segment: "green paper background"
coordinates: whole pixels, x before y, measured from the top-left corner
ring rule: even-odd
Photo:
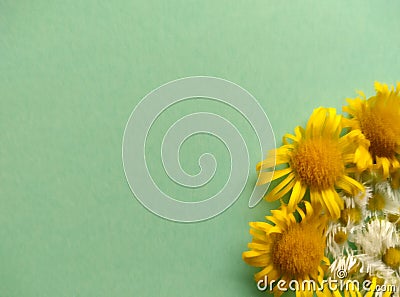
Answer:
[[[121,149],[123,131],[132,109],[151,90],[171,80],[192,75],[217,76],[237,83],[255,96],[268,114],[279,144],[282,135],[306,121],[313,108],[323,105],[339,108],[358,88],[372,96],[374,80],[392,84],[400,79],[400,5],[398,1],[216,1],[94,1],[0,0],[0,297],[162,296],[262,296],[251,279],[255,270],[242,262],[241,255],[250,239],[248,221],[261,219],[274,204],[263,202],[254,209],[246,207],[256,173],[251,170],[251,180],[237,202],[220,216],[202,223],[188,224],[169,222],[150,213],[135,199],[126,182],[122,166]],[[223,182],[227,164],[226,149],[212,137],[200,136],[184,146],[181,158],[188,172],[196,172],[199,153],[215,145],[215,154],[221,158],[222,173],[217,180]],[[160,131],[153,133],[153,145],[148,154],[155,157],[150,166],[155,169],[154,174],[171,194],[179,194],[180,200],[202,199],[196,196],[187,198],[180,190],[168,185],[163,172],[158,169]],[[193,103],[170,112],[168,121],[193,109]],[[245,125],[239,120],[238,125],[249,140],[249,147],[256,149]],[[233,119],[238,116],[220,106],[209,106]],[[220,186],[216,182],[204,193],[212,193]],[[252,154],[252,167],[259,156]]]

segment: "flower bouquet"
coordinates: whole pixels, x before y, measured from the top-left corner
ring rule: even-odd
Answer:
[[[271,211],[265,222],[250,222],[252,242],[248,244],[249,250],[243,253],[243,260],[250,265],[261,269],[254,275],[258,289],[279,296],[287,291],[295,291],[297,296],[399,296],[400,284],[400,147],[400,82],[396,88],[375,82],[376,94],[368,99],[361,91],[356,99],[347,99],[348,105],[343,107],[344,116],[338,114],[334,108],[318,108],[313,111],[305,127],[296,127],[293,134],[283,135],[283,145],[269,153],[266,159],[257,164],[260,185],[274,180],[265,198],[268,201],[280,200],[280,208]]]

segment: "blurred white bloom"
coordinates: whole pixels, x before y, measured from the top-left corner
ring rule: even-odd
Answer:
[[[339,223],[333,223],[331,222],[328,227],[327,234],[327,245],[326,249],[328,254],[331,254],[334,258],[341,256],[349,254],[352,250],[348,244],[348,240],[351,240],[351,230],[355,227],[348,228],[348,226],[344,227]]]
[[[390,215],[400,215],[400,196],[398,190],[393,190],[389,182],[385,181],[386,182],[380,182],[375,185],[375,191],[368,201],[367,210],[367,217],[375,217],[381,214]]]
[[[399,243],[399,239],[396,233],[396,228],[394,224],[390,222],[385,219],[373,219],[367,223],[363,229],[356,232],[354,236],[354,241],[357,245],[361,251],[361,252],[373,257],[380,257],[385,250],[390,247],[393,247]]]

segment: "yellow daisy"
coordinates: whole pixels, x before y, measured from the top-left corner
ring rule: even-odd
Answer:
[[[259,184],[263,184],[273,180],[282,178],[279,184],[265,196],[268,201],[273,201],[281,198],[286,194],[291,191],[288,204],[290,212],[294,210],[296,206],[303,198],[307,190],[309,190],[311,202],[314,206],[321,205],[332,218],[339,218],[344,205],[343,201],[339,196],[336,189],[340,189],[354,196],[364,190],[363,186],[348,174],[355,171],[354,160],[361,164],[364,159],[363,144],[365,147],[365,138],[359,130],[355,130],[341,137],[342,127],[341,116],[336,114],[336,109],[320,107],[314,110],[308,121],[305,129],[299,126],[295,128],[295,135],[287,134],[283,137],[283,146],[271,152],[267,159],[257,164],[257,170],[260,171]],[[286,168],[272,171],[276,163],[276,166],[287,165]]]
[[[350,115],[350,119],[344,120],[346,126],[354,130],[358,129],[362,131],[369,143],[369,168],[375,170],[385,178],[391,173],[400,167],[400,163],[398,159],[398,155],[400,151],[400,83],[397,84],[397,89],[391,88],[390,91],[388,85],[375,82],[376,95],[367,99],[363,93],[359,92],[361,98],[347,99],[349,105],[342,108],[346,112]]]
[[[317,288],[321,285],[324,275],[324,270],[329,264],[329,259],[325,257],[324,252],[326,245],[326,230],[327,216],[320,216],[320,210],[314,209],[309,202],[305,202],[304,212],[300,207],[295,208],[300,222],[296,218],[295,213],[289,212],[286,205],[282,205],[280,209],[276,210],[272,210],[272,216],[265,217],[271,223],[263,222],[250,222],[251,227],[250,232],[253,236],[253,241],[247,245],[252,250],[242,253],[243,260],[251,266],[262,267],[261,271],[255,274],[255,278],[257,282],[268,282],[275,281],[275,286],[267,287],[277,296],[288,289],[295,280],[298,285],[298,290],[296,290],[296,296],[313,296],[313,291],[312,287],[302,286],[304,280],[308,281],[313,280]],[[281,287],[277,286],[277,280],[281,280]]]

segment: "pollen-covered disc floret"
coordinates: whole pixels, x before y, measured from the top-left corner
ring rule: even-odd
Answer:
[[[393,269],[399,269],[400,265],[400,248],[398,247],[391,247],[387,249],[386,250],[383,256],[383,262]]]
[[[276,267],[279,267],[282,273],[288,275],[309,275],[316,271],[319,266],[324,255],[325,242],[321,240],[315,240],[315,238],[321,237],[320,231],[313,224],[298,223],[300,224],[295,224],[289,227],[287,231],[277,236],[275,243],[273,246],[273,262]],[[296,238],[300,241],[295,241]]]
[[[310,139],[299,144],[293,154],[291,160],[291,164],[299,179],[303,181],[303,183],[311,188],[324,190],[329,189],[344,172],[344,165],[342,153],[337,142],[328,139],[324,139]]]

